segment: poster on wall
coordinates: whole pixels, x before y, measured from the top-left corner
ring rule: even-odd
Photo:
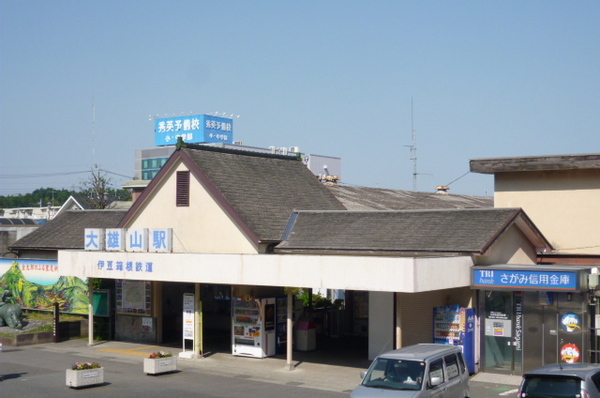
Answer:
[[[139,315],[151,315],[151,283],[148,281],[122,280],[116,280],[116,310],[118,314]]]
[[[26,309],[45,310],[52,311],[54,304],[58,302],[60,313],[87,314],[89,301],[87,281],[76,277],[62,275],[57,260],[49,260],[4,259],[0,259],[0,295],[8,287],[15,301]]]

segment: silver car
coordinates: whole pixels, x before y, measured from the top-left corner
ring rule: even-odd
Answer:
[[[554,397],[558,398],[567,397],[590,398],[600,398],[600,364],[578,363],[564,363],[547,365],[524,374],[522,380],[517,397],[522,398]]]
[[[384,398],[388,397],[405,398],[433,398],[437,397],[450,398],[467,398],[470,394],[468,369],[460,348],[452,345],[434,344],[418,344],[385,353],[376,358],[367,371],[361,372],[362,382],[351,394],[351,398],[360,398],[375,397]]]

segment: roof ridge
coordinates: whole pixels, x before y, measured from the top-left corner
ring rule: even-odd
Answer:
[[[522,210],[518,207],[510,207],[502,208],[491,207],[487,208],[450,208],[428,209],[385,209],[377,210],[379,209],[356,210],[293,210],[298,213],[302,212],[307,213],[343,213],[347,214],[349,213],[353,214],[362,213],[409,213],[407,212],[415,213],[422,212],[420,213],[429,212],[456,212],[469,211],[473,212],[478,211],[507,211],[511,212],[517,210]]]
[[[302,159],[297,155],[285,155],[268,153],[252,151],[251,150],[239,149],[209,146],[200,144],[183,143],[180,148],[184,148],[214,152],[234,154],[247,156],[252,157],[270,158],[274,159],[289,160],[298,161]]]

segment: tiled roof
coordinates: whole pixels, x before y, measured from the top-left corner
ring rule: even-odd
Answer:
[[[188,145],[180,150],[197,165],[196,173],[204,175],[212,186],[227,202],[261,241],[279,241],[293,210],[344,210],[343,206],[335,197],[310,171],[300,160],[290,156],[282,156],[227,149]]]
[[[330,190],[342,203],[349,210],[400,210],[423,209],[447,209],[456,208],[460,209],[469,208],[490,208],[494,206],[493,201],[493,197],[488,197],[476,196],[422,192],[362,187],[337,186],[327,186]]]
[[[275,247],[275,252],[376,252],[380,254],[391,253],[427,253],[436,254],[483,253],[507,227],[519,217],[527,217],[521,209],[509,208],[488,209],[448,210],[369,211],[326,212],[328,211],[297,212],[291,219],[283,241]]]
[[[75,249],[84,249],[84,233],[85,228],[116,228],[121,220],[127,212],[124,210],[74,210],[65,212],[59,215],[34,231],[20,239],[11,245],[11,249],[17,250],[22,249],[33,250],[37,249],[44,250]]]

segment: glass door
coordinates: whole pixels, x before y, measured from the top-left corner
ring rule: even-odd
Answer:
[[[483,327],[484,341],[484,370],[488,371],[512,373],[521,371],[521,333],[522,305],[519,293],[507,291],[484,291]]]

